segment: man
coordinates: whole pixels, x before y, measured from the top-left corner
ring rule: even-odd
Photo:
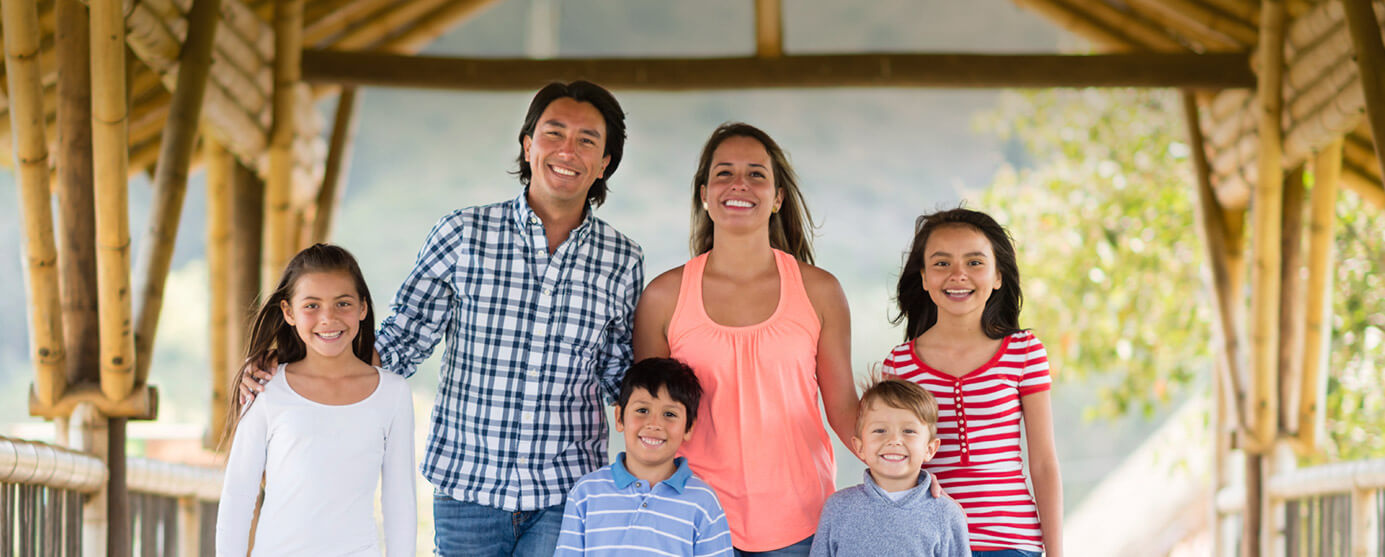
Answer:
[[[382,322],[376,343],[382,367],[409,377],[442,339],[448,340],[421,471],[434,486],[435,544],[440,555],[551,555],[556,545],[566,494],[580,477],[606,464],[607,444],[603,398],[614,399],[631,356],[632,316],[643,281],[643,257],[640,247],[591,213],[606,198],[606,180],[620,163],[625,137],[624,113],[610,92],[587,81],[548,84],[533,97],[520,134],[519,178],[526,190],[511,201],[453,211],[433,228],[392,304],[393,314]]]

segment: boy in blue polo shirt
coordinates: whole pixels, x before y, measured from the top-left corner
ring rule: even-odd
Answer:
[[[702,480],[693,475],[684,458],[675,458],[679,446],[691,436],[702,391],[694,372],[679,360],[652,357],[636,363],[625,374],[615,412],[617,431],[624,434],[626,449],[611,464],[581,478],[568,496],[555,556],[588,555],[676,555],[699,557],[733,554],[729,526],[714,491]]]

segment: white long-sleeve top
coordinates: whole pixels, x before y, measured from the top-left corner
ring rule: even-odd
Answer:
[[[389,557],[414,555],[417,523],[414,462],[412,397],[403,377],[380,370],[380,382],[371,396],[349,405],[326,405],[303,398],[290,387],[282,364],[239,422],[227,463],[216,526],[216,555],[242,557],[247,553],[253,510],[263,472],[266,493],[255,532],[254,556],[293,555],[380,555],[377,527],[373,517],[376,485],[380,487],[386,553]]]

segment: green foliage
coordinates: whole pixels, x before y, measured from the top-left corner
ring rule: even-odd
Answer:
[[[1162,91],[1011,93],[984,125],[1005,138],[1021,143],[1037,167],[1003,171],[981,198],[981,206],[1009,227],[1016,240],[1027,300],[1021,324],[1034,329],[1045,340],[1056,371],[1100,384],[1099,403],[1088,413],[1110,418],[1136,409],[1148,416],[1210,366],[1210,311],[1199,274],[1204,255],[1194,225],[1193,181],[1182,130],[1178,96]]]
[[[1088,414],[1112,418],[1135,408],[1149,415],[1181,389],[1208,375],[1212,346],[1211,307],[1201,275],[1204,253],[1195,226],[1193,179],[1178,96],[1170,93],[1127,91],[1011,93],[982,125],[1004,138],[1020,144],[1035,167],[1003,171],[980,198],[982,208],[993,213],[1015,236],[1028,299],[1021,324],[1035,329],[1046,341],[1055,370],[1100,385],[1100,400]],[[1327,443],[1315,462],[1385,457],[1385,386],[1381,382],[1385,359],[1385,214],[1348,191],[1341,191],[1337,207],[1331,350],[1329,357],[1326,415]]]
[[[1333,294],[1333,324],[1332,351],[1329,358],[1327,401],[1325,409],[1328,438],[1323,459],[1330,461],[1385,457],[1385,439],[1378,433],[1385,430],[1385,387],[1382,383],[1382,374],[1385,370],[1385,351],[1381,348],[1385,337],[1385,232],[1385,217],[1379,208],[1371,206],[1349,191],[1341,191],[1338,198],[1335,243],[1336,259]]]

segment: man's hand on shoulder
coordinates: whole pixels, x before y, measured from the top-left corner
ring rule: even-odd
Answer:
[[[248,363],[241,369],[239,389],[242,404],[246,404],[253,400],[259,393],[264,391],[264,385],[273,377],[273,372],[260,369],[253,363]],[[271,370],[277,368],[277,362],[270,361],[268,366]]]

